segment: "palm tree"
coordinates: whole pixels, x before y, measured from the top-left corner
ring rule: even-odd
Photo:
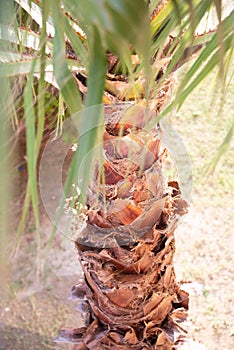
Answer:
[[[20,71],[29,75],[25,90],[25,116],[28,129],[31,128],[31,134],[27,136],[29,185],[25,205],[26,209],[31,197],[36,219],[39,226],[37,203],[35,156],[31,149],[38,155],[43,129],[45,113],[44,106],[44,80],[53,81],[45,70],[51,63],[50,55],[53,55],[53,74],[70,113],[74,115],[82,109],[82,118],[78,122],[79,141],[65,189],[67,196],[71,185],[80,179],[78,195],[73,197],[70,205],[75,207],[76,219],[85,214],[86,226],[80,232],[75,242],[84,277],[71,291],[71,298],[77,300],[84,322],[84,327],[61,331],[60,340],[75,343],[75,349],[175,349],[184,341],[186,333],[180,324],[185,320],[188,307],[188,295],[176,281],[172,258],[175,250],[174,233],[180,218],[187,210],[187,204],[182,197],[178,182],[166,180],[162,169],[166,153],[161,143],[160,119],[176,106],[180,106],[196,85],[220,62],[220,78],[225,81],[225,68],[224,61],[231,57],[233,40],[233,10],[226,18],[222,19],[222,7],[215,1],[134,1],[129,0],[83,1],[31,1],[32,7],[25,1],[15,1],[43,27],[39,36],[31,31],[20,44],[34,50],[39,49],[40,56],[35,58],[29,53],[22,52],[20,57],[15,53],[11,56],[6,52],[7,60],[1,74],[14,75]],[[218,28],[202,35],[196,35],[196,29],[214,2],[218,16]],[[33,97],[31,87],[34,75],[39,73],[39,99],[38,103],[39,123],[36,131],[32,125]],[[173,77],[178,68],[195,57],[172,100]],[[98,159],[94,159],[96,143],[102,144]],[[39,41],[34,47],[30,46],[30,35]],[[19,27],[19,32],[23,33],[25,29]],[[6,33],[7,41],[11,37]]]
[[[71,330],[62,330],[59,339],[76,343],[76,349],[171,349],[182,342],[185,335],[180,323],[185,320],[188,307],[188,294],[182,290],[176,281],[173,265],[173,257],[175,248],[174,233],[180,216],[186,212],[187,204],[181,197],[178,182],[166,183],[162,172],[163,150],[160,146],[160,133],[158,129],[148,132],[144,132],[145,109],[140,107],[131,112],[131,107],[124,113],[120,113],[119,118],[113,122],[113,108],[107,117],[104,138],[105,159],[103,164],[105,184],[99,182],[98,173],[89,186],[87,200],[87,225],[80,233],[75,243],[85,278],[74,286],[71,292],[71,298],[78,302],[78,308],[82,313],[84,327]],[[131,117],[137,114],[138,117],[133,126]],[[119,138],[119,127],[122,123],[123,135]],[[96,202],[96,191],[100,192]],[[142,165],[142,155],[145,159]]]

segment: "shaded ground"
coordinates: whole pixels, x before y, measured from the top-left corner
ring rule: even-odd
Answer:
[[[233,231],[234,221],[233,210],[234,202],[232,193],[234,189],[233,142],[228,152],[224,155],[213,176],[205,178],[205,168],[214,155],[219,145],[230,128],[234,115],[233,95],[234,87],[233,81],[229,86],[222,115],[218,115],[218,97],[211,94],[210,77],[190,98],[179,112],[169,118],[181,136],[191,156],[194,174],[194,185],[190,210],[176,234],[177,241],[176,268],[178,279],[191,283],[185,285],[190,291],[191,297],[189,323],[188,327],[192,338],[204,344],[208,350],[234,350],[234,313],[233,309],[234,281],[233,267],[234,263],[233,253],[234,239]],[[54,238],[47,262],[44,267],[44,274],[39,285],[36,281],[36,235],[33,224],[30,219],[19,251],[13,262],[12,275],[7,296],[0,299],[0,350],[18,350],[69,349],[68,345],[56,344],[52,342],[61,326],[79,326],[81,321],[78,311],[74,310],[74,305],[67,299],[70,289],[79,277],[80,270],[75,253],[69,240],[58,234]],[[51,232],[51,225],[46,215],[42,213],[41,244],[43,248]],[[17,175],[19,183],[24,180],[22,172]]]
[[[80,324],[80,318],[78,314],[67,301],[67,293],[65,286],[69,288],[74,282],[73,278],[65,277],[61,279],[55,279],[53,283],[53,290],[48,287],[39,292],[32,293],[28,293],[27,297],[21,298],[20,293],[16,293],[7,300],[1,301],[1,311],[0,315],[2,320],[0,326],[0,349],[10,349],[8,350],[23,349],[69,349],[68,345],[56,345],[53,341],[57,334],[60,327],[73,323]]]

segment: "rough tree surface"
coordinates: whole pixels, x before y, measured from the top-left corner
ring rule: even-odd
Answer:
[[[180,216],[186,212],[187,205],[181,196],[178,184],[174,182],[167,183],[162,172],[162,163],[167,153],[160,143],[160,128],[156,128],[149,133],[143,128],[156,114],[152,111],[147,111],[143,106],[135,105],[122,112],[112,107],[106,110],[106,125],[104,136],[105,161],[102,168],[97,164],[95,171],[95,178],[89,187],[87,203],[88,224],[79,235],[76,241],[77,250],[84,276],[72,289],[70,297],[77,302],[83,318],[84,324],[83,328],[63,329],[60,335],[60,340],[76,343],[75,349],[127,349],[159,349],[166,350],[179,348],[186,336],[181,324],[186,318],[186,311],[188,307],[188,294],[182,290],[176,281],[173,265],[173,258],[175,250],[174,231],[178,224]],[[105,185],[103,185],[103,173],[105,178]]]

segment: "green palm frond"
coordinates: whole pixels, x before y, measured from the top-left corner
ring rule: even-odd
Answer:
[[[4,40],[18,45],[22,45],[23,47],[32,49],[36,51],[40,50],[40,35],[31,31],[21,28],[17,28],[17,31],[13,28],[2,25],[0,25],[0,40]],[[52,42],[49,38],[46,41],[46,52],[48,55],[52,54],[53,48]]]
[[[25,92],[25,118],[33,107],[29,81],[32,85],[33,74],[39,77],[40,94],[39,101],[40,119],[44,120],[43,101],[43,80],[56,81],[55,86],[59,89],[71,116],[84,108],[84,112],[80,113],[79,130],[81,137],[77,153],[74,159],[71,174],[66,187],[67,192],[72,183],[76,181],[81,159],[91,151],[98,138],[98,125],[103,119],[102,107],[98,111],[98,115],[89,117],[86,109],[101,104],[106,87],[114,101],[131,99],[136,102],[143,97],[147,100],[156,98],[163,84],[172,73],[191,59],[196,58],[179,85],[173,101],[157,118],[160,119],[175,107],[180,107],[190,93],[216,65],[220,65],[220,76],[224,83],[226,57],[232,57],[234,12],[230,10],[222,16],[223,4],[214,0],[203,1],[199,0],[189,1],[182,0],[150,1],[148,7],[146,1],[117,0],[52,0],[44,1],[14,0],[19,9],[40,27],[39,33],[23,27],[20,22],[7,27],[4,23],[0,23],[0,41],[7,41],[15,50],[0,49],[0,77],[10,77],[21,74],[29,76]],[[27,134],[27,141],[31,146],[36,142],[38,150],[42,136],[43,121],[38,136],[33,134],[32,125]],[[84,73],[87,83],[85,87],[86,97],[83,102],[75,74],[80,72]],[[107,75],[107,54],[113,55],[117,62]],[[210,12],[217,17],[215,26],[210,26],[209,20]],[[35,164],[33,173],[29,171],[29,182],[35,182]],[[85,199],[88,175],[82,189],[82,194]],[[83,170],[90,175],[88,167]]]

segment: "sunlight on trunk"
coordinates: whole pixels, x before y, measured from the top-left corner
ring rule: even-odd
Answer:
[[[75,349],[170,349],[174,346],[182,343],[186,338],[186,333],[180,325],[186,318],[188,306],[188,294],[182,290],[176,280],[173,264],[173,258],[175,250],[174,233],[180,218],[187,210],[187,203],[182,199],[178,183],[174,181],[168,183],[162,171],[166,156],[165,148],[160,145],[161,130],[158,126],[150,132],[145,131],[143,126],[157,116],[154,111],[148,111],[142,106],[135,105],[122,112],[118,112],[118,107],[106,107],[106,128],[104,132],[104,163],[102,167],[97,163],[94,180],[90,183],[87,201],[87,225],[77,237],[76,244],[79,258],[84,274],[84,279],[74,286],[71,293],[71,298],[78,302],[78,308],[82,315],[84,326],[73,330],[63,329],[57,341],[65,341],[77,344]],[[121,128],[122,136],[118,136]]]

